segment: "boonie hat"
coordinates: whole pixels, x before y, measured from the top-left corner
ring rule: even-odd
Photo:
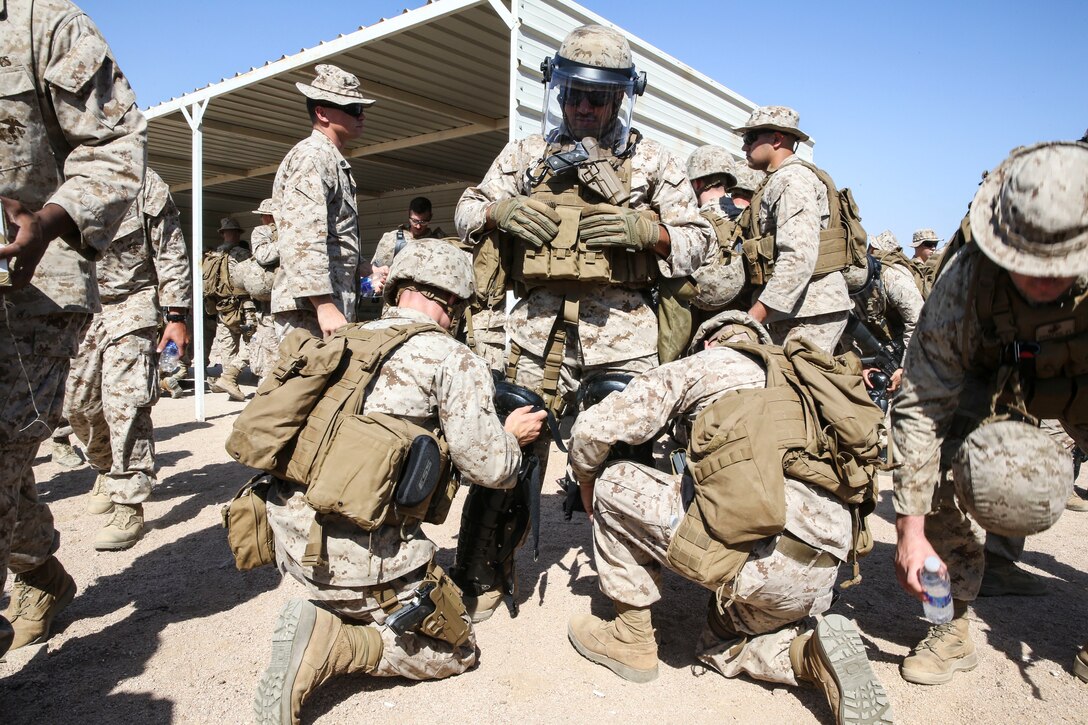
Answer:
[[[1009,271],[1036,277],[1057,277],[1078,276],[1088,272],[1088,145],[1077,142],[1047,142],[1017,150],[988,175],[973,200],[969,214],[972,235],[981,250],[996,264]]]
[[[227,230],[235,230],[242,231],[243,229],[239,223],[232,217],[223,217],[218,230],[220,232]]]
[[[913,232],[911,247],[916,248],[926,242],[933,242],[940,243],[940,239],[936,232],[932,229],[920,229]]]
[[[272,202],[271,198],[263,199],[257,209],[251,212],[258,215],[272,215],[274,214]]]
[[[367,106],[373,105],[377,100],[364,97],[361,91],[361,85],[359,80],[356,76],[330,64],[320,64],[315,67],[316,76],[312,84],[296,83],[296,87],[305,97],[317,101],[326,101],[336,105],[349,105],[357,103]]]
[[[796,137],[801,141],[807,141],[810,137],[799,129],[799,113],[793,109],[785,106],[763,106],[755,109],[745,124],[735,129],[736,133],[743,134],[747,131],[766,128],[790,134]]]

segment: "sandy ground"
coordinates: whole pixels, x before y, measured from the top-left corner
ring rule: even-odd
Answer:
[[[245,573],[236,571],[220,523],[220,509],[250,474],[226,456],[222,445],[241,405],[211,394],[205,423],[192,423],[193,399],[162,400],[155,410],[161,483],[145,506],[151,530],[133,549],[118,553],[95,553],[90,542],[105,519],[83,514],[84,496],[94,481],[90,469],[63,471],[49,462],[45,446],[35,468],[41,496],[50,503],[63,541],[59,556],[80,586],[76,600],[56,621],[56,632],[47,644],[12,652],[0,667],[0,723],[250,723],[253,691],[269,655],[271,630],[280,606],[302,588],[270,567]],[[694,666],[693,648],[704,618],[707,591],[667,573],[663,600],[652,608],[660,646],[660,677],[650,684],[633,685],[578,656],[566,640],[567,617],[585,611],[608,616],[612,609],[599,591],[588,547],[590,532],[583,516],[565,523],[552,484],[563,461],[553,454],[544,503],[540,561],[523,549],[520,559],[521,612],[513,619],[504,608],[477,629],[481,657],[477,669],[445,681],[424,683],[363,677],[344,677],[322,687],[303,710],[303,722],[342,723],[379,719],[406,722],[583,722],[784,723],[832,722],[829,710],[818,692],[723,677]],[[898,675],[898,662],[926,630],[919,605],[898,590],[892,568],[894,532],[890,492],[884,490],[878,511],[875,552],[863,562],[864,584],[844,592],[832,611],[857,619],[874,667],[893,701],[899,723],[1088,722],[1088,687],[1071,674],[1072,657],[1088,639],[1085,594],[1088,583],[1088,514],[1067,513],[1051,530],[1029,541],[1025,565],[1049,581],[1048,597],[981,599],[973,615],[980,666],[943,687],[907,685]],[[428,530],[440,546],[439,563],[452,563],[461,498],[445,525]]]

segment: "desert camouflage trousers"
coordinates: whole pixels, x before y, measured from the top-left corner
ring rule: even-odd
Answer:
[[[397,634],[385,625],[386,615],[377,598],[391,589],[401,604],[406,604],[413,598],[426,573],[435,546],[419,533],[411,542],[401,544],[397,527],[381,527],[371,535],[356,527],[348,537],[341,526],[326,527],[328,567],[305,567],[301,562],[314,512],[303,513],[302,488],[282,483],[271,489],[268,498],[268,517],[275,539],[277,564],[282,573],[289,574],[305,586],[311,598],[322,603],[346,620],[375,626],[380,633],[385,648],[373,676],[401,676],[416,680],[441,679],[462,673],[475,664],[477,657],[474,633],[470,631],[469,639],[459,647],[416,633]],[[371,586],[342,584],[354,578],[372,581],[384,570],[383,563],[388,562],[391,569],[401,569],[398,563],[421,561],[421,551],[429,552],[421,565],[396,578]]]
[[[813,561],[803,563],[776,550],[774,537],[754,548],[734,581],[732,596],[721,605],[734,630],[745,636],[734,640],[721,640],[705,627],[696,650],[701,661],[729,678],[744,673],[756,679],[797,685],[788,653],[791,640],[811,627],[807,619],[829,609],[838,566],[822,566]],[[605,467],[594,487],[593,537],[596,565],[602,591],[612,600],[646,608],[660,599],[661,567],[668,567],[666,551],[683,516],[679,476],[623,460]]]
[[[277,362],[279,341],[276,335],[274,322],[271,313],[262,310],[258,317],[257,328],[249,342],[250,359],[249,363],[251,371],[257,376],[260,382],[273,370]]]
[[[37,568],[56,550],[57,540],[51,513],[47,505],[39,501],[32,466],[40,443],[60,424],[65,380],[83,328],[91,315],[79,313],[24,317],[5,305],[0,311],[0,592],[5,584],[8,569],[18,574]]]
[[[224,370],[231,367],[241,370],[250,364],[250,343],[253,332],[242,332],[239,327],[229,327],[220,320],[216,326],[215,334],[209,355],[209,365],[221,364]]]
[[[849,311],[842,311],[778,321],[768,325],[768,331],[774,344],[782,346],[790,339],[805,338],[818,349],[834,354],[835,349],[847,326]]]
[[[155,484],[154,434],[151,409],[158,398],[156,329],[128,330],[124,319],[110,319],[110,314],[98,313],[85,333],[67,381],[64,411],[76,435],[85,445],[88,463],[103,476],[102,491],[115,503],[138,504],[146,500]]]
[[[495,310],[483,310],[473,313],[471,317],[471,336],[466,329],[466,342],[475,354],[485,359],[492,370],[504,372],[507,360],[506,343],[506,314],[504,308]]]

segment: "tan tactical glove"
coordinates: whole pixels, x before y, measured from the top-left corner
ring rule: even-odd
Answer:
[[[560,218],[554,210],[542,202],[523,196],[518,196],[495,203],[490,213],[498,228],[511,234],[538,249],[555,238],[559,231]]]
[[[579,226],[580,238],[587,248],[614,247],[623,247],[633,252],[648,250],[655,246],[659,239],[659,226],[653,214],[601,203],[583,214]]]

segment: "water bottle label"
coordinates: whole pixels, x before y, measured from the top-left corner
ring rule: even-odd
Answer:
[[[924,593],[925,602],[932,607],[939,609],[951,606],[952,602],[952,596],[950,592],[948,594],[941,596],[933,596],[928,593]]]

